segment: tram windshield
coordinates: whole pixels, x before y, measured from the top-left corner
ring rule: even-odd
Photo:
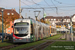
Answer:
[[[20,37],[28,35],[28,30],[29,26],[28,28],[29,24],[27,23],[15,23],[14,26],[14,33],[15,35]]]
[[[14,34],[27,34],[28,30],[28,27],[15,27],[14,30]]]

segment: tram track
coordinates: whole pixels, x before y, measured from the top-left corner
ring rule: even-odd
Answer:
[[[19,50],[42,50],[51,44],[55,42],[56,41],[49,41],[45,42],[39,45],[29,47],[21,49]]]
[[[12,45],[0,47],[0,50],[5,50],[16,47],[21,45],[23,44],[16,44]]]

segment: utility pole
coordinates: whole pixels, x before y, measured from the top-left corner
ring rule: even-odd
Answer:
[[[4,35],[3,36],[4,32],[3,21],[3,8],[2,11],[2,43],[4,39],[3,37]]]
[[[58,8],[56,6],[56,14],[58,14]]]
[[[34,11],[36,20],[37,20],[37,18],[40,13],[40,11]],[[39,12],[37,16],[36,13],[36,12]]]
[[[25,9],[42,9],[43,11],[43,19],[44,17],[44,8],[22,8],[22,10]]]
[[[20,18],[22,18],[21,15],[21,0],[19,0],[19,12]]]
[[[72,22],[72,17],[70,21],[71,26],[70,29],[71,37],[71,41],[73,41],[73,33]]]
[[[25,18],[27,18],[27,12],[25,15]]]

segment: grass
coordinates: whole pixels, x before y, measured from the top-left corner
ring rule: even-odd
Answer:
[[[12,43],[8,43],[5,41],[9,41],[8,40],[4,40],[2,44],[2,40],[0,40],[0,47],[6,46],[13,45]]]
[[[22,45],[19,46],[14,48],[8,49],[11,50],[17,50],[28,47],[38,45],[45,42],[45,41],[40,40],[42,41],[38,41],[30,43],[29,43]]]
[[[46,40],[55,40],[62,36],[62,34],[57,34],[57,35],[44,39]]]
[[[38,45],[45,42],[46,41],[40,40],[42,41],[38,41],[30,43],[29,43],[16,47],[9,49],[12,50],[17,50],[28,47]],[[61,34],[57,34],[57,35],[50,37],[49,37],[44,40],[47,40],[54,39],[54,40],[59,38],[59,37],[63,35]]]
[[[67,40],[65,38],[63,39],[57,39],[60,40]]]
[[[41,40],[39,41],[34,42],[30,43],[27,43],[20,46],[9,49],[10,50],[16,50],[28,47],[38,45],[45,42],[46,41]],[[53,39],[53,40],[57,39],[61,36],[63,35],[61,34],[57,34],[57,35],[50,37],[49,37],[44,40],[49,40]],[[0,47],[4,46],[13,45],[12,43],[2,42],[4,43],[0,43]],[[6,40],[5,39],[5,41],[6,41]]]
[[[2,42],[1,39],[0,42]]]
[[[75,42],[72,42],[68,41],[70,42],[66,41],[68,42],[62,41],[64,42],[61,41],[57,41],[59,42],[56,42],[50,45],[46,48],[43,50],[67,50],[65,49],[70,50],[75,50],[74,47],[75,49]]]
[[[12,45],[11,43],[3,42],[4,43],[0,43],[0,47]]]

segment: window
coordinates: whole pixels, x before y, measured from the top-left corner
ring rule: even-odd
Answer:
[[[10,30],[7,31],[10,32]]]
[[[48,21],[50,20],[49,18]]]
[[[67,21],[68,23],[68,20]]]
[[[67,20],[65,19],[64,19],[65,21]]]
[[[14,15],[14,13],[10,13],[13,15]]]
[[[33,35],[33,24],[31,24],[31,35]]]
[[[2,16],[1,13],[0,16]]]
[[[10,15],[10,13],[7,13],[7,15]]]
[[[47,21],[47,19],[44,20]]]
[[[52,18],[51,21],[53,20]]]
[[[51,20],[51,19],[50,18],[50,20]]]
[[[67,20],[70,22],[70,19]]]
[[[70,19],[67,19],[67,22],[70,22]]]
[[[56,19],[53,20],[56,21]]]
[[[58,20],[59,22],[59,19]]]

